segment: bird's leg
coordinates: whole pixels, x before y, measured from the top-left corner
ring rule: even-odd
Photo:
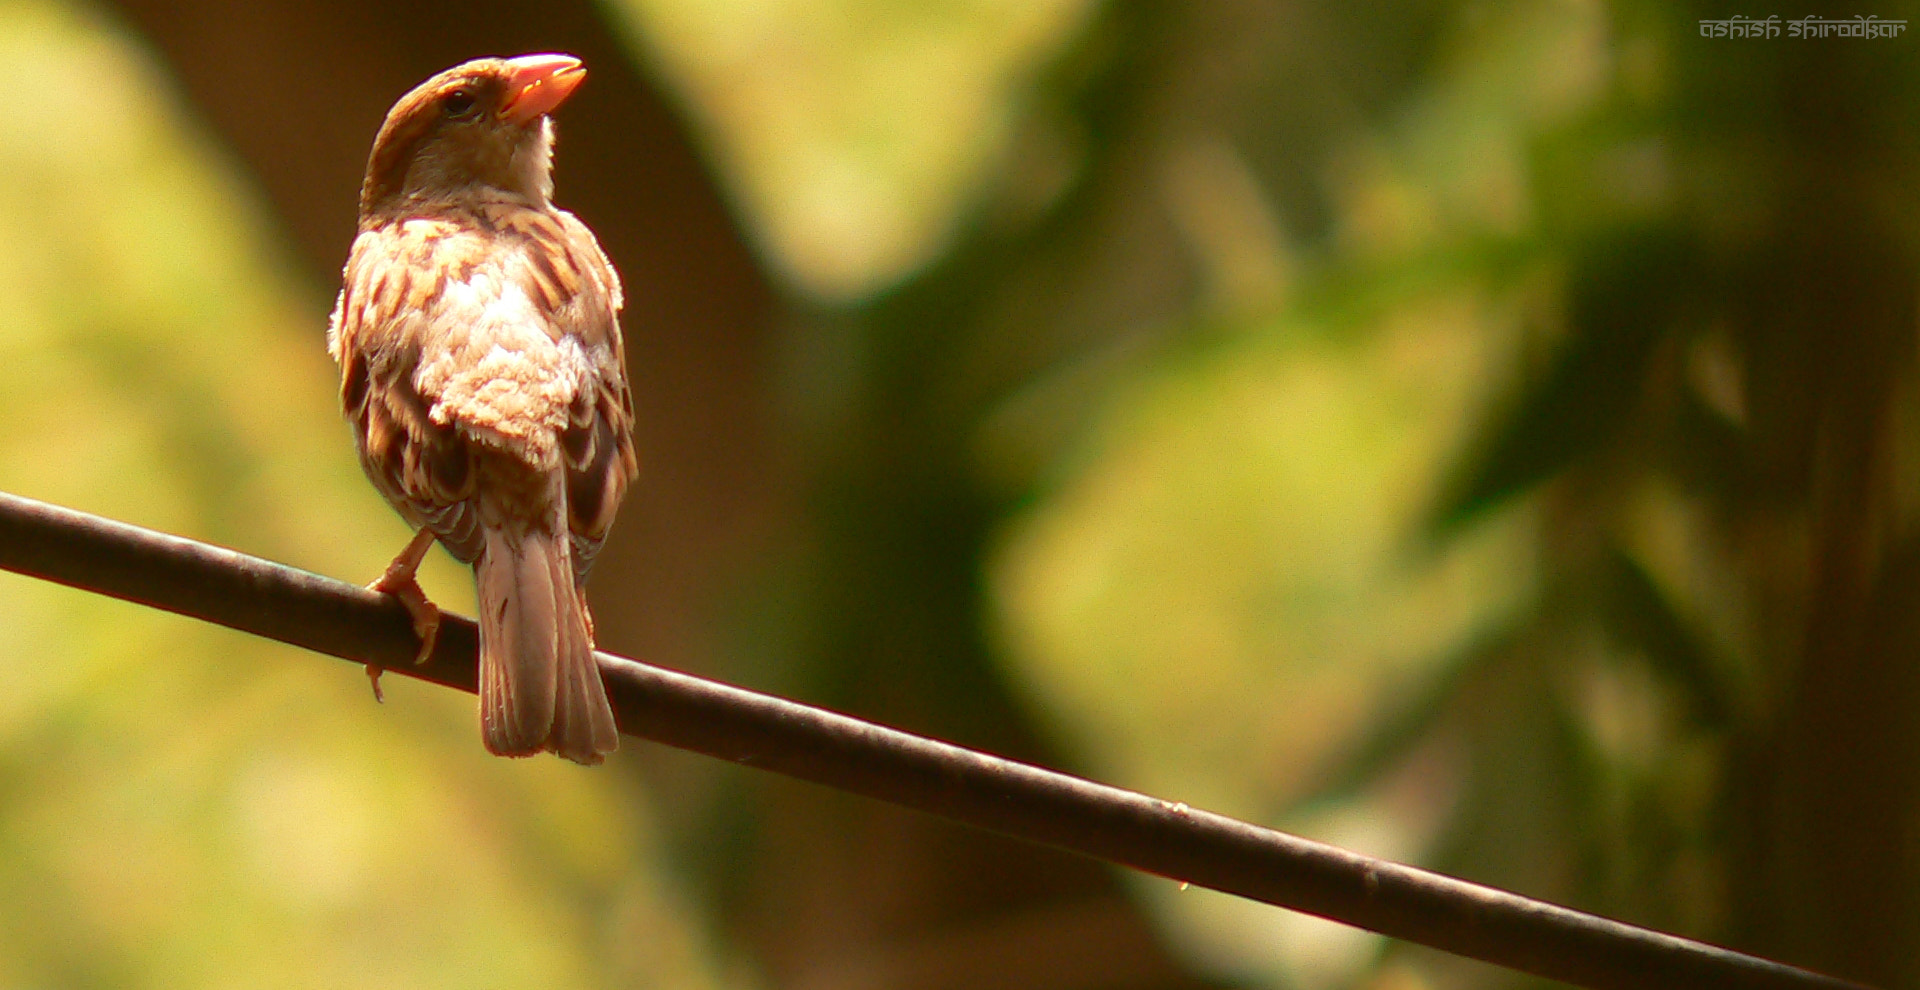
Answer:
[[[430,529],[422,528],[388,566],[380,578],[368,585],[368,589],[395,596],[411,616],[414,631],[420,643],[415,659],[416,664],[424,662],[431,654],[436,641],[440,620],[439,610],[426,597],[416,578],[417,570],[436,537]],[[370,662],[366,667],[377,700],[384,700],[379,681],[384,668]]]
[[[435,539],[433,531],[422,528],[394,559],[380,578],[369,585],[370,589],[395,596],[407,610],[420,645],[414,663],[424,662],[430,655],[436,641],[440,618],[439,610],[426,597],[416,579],[417,570]]]

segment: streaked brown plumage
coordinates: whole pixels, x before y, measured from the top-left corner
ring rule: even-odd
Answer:
[[[410,608],[427,654],[439,616],[414,582],[414,569],[435,539],[475,569],[481,637],[481,718],[484,743],[496,755],[523,756],[546,750],[583,764],[596,764],[617,746],[617,732],[595,662],[584,583],[636,468],[619,314],[623,295],[617,275],[586,226],[550,203],[552,124],[547,114],[569,95],[584,74],[577,60],[559,54],[470,61],[428,79],[393,106],[373,145],[361,197],[359,225],[329,332],[330,347],[343,372],[342,399],[367,474],[418,533],[375,587],[394,593]]]

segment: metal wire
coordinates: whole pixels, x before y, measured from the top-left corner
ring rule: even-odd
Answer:
[[[626,733],[939,815],[953,820],[1546,977],[1592,988],[1831,988],[1860,986],[1782,964],[1610,920],[1311,841],[1177,804],[942,743],[831,712],[600,653],[600,664],[619,723]],[[0,493],[0,568],[148,605],[471,692],[475,689],[476,630],[470,620],[448,615],[429,661],[414,666],[415,643],[405,611],[393,600],[358,587],[218,547]]]

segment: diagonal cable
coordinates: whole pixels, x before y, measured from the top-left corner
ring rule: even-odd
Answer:
[[[909,807],[981,828],[1314,915],[1510,968],[1593,988],[1858,988],[1845,981],[1333,847],[1170,802],[954,746],[831,712],[602,653],[599,661],[619,723],[625,733]],[[447,614],[433,655],[418,667],[411,663],[416,645],[406,613],[396,602],[366,589],[237,552],[0,492],[0,568],[143,604],[472,692],[476,684],[476,630],[471,620]]]

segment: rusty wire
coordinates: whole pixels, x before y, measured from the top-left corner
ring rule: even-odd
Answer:
[[[1857,984],[1326,845],[1185,806],[902,732],[851,717],[602,653],[599,661],[620,726],[628,734],[908,807],[981,828],[1328,919],[1510,968],[1593,988],[1839,988]],[[415,641],[405,612],[392,600],[362,588],[227,549],[0,493],[0,568],[200,619],[470,692],[475,691],[476,631],[470,620],[448,614],[432,657],[414,666]]]

